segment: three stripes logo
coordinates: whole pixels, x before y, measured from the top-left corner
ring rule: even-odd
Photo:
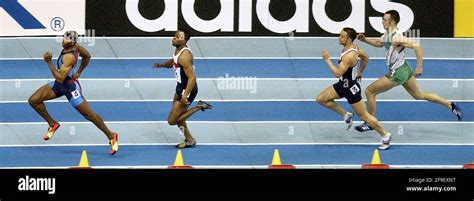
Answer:
[[[46,27],[41,24],[29,11],[18,2],[18,0],[0,0],[0,7],[4,9],[9,15],[25,29],[45,29]]]

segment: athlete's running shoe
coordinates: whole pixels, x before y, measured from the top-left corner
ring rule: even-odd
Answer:
[[[46,141],[52,138],[55,132],[60,126],[61,125],[57,122],[55,122],[55,124],[51,127],[49,127],[47,132],[45,136],[44,135],[44,140]]]
[[[185,139],[182,143],[177,144],[175,147],[180,149],[194,147],[196,146],[196,142],[194,138],[192,138],[192,139],[188,141],[188,140]]]
[[[463,112],[462,110],[459,106],[459,105],[453,102],[451,104],[452,108],[452,112],[456,115],[459,121],[462,121],[463,117]]]
[[[200,111],[205,111],[207,109],[212,109],[212,105],[206,102],[199,100],[197,104],[197,108],[198,107],[202,110]]]
[[[117,152],[119,147],[118,146],[118,134],[116,133],[113,134],[113,138],[112,141],[111,139],[109,143],[111,146],[110,154],[113,155]]]
[[[354,114],[350,112],[347,112],[344,116],[344,120],[346,124],[346,130],[349,130],[351,127],[353,123],[353,116]]]
[[[386,136],[383,137],[381,141],[382,145],[377,149],[384,150],[389,149],[390,147],[390,143],[392,138],[391,133],[389,133],[387,132]]]
[[[355,131],[356,130],[360,132],[363,132],[372,130],[374,129],[365,122],[364,123],[355,127]]]

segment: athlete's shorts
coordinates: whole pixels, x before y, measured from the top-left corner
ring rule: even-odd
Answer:
[[[387,78],[395,82],[399,85],[400,85],[404,84],[407,80],[411,78],[413,74],[413,71],[410,65],[409,65],[406,60],[403,65],[398,68],[393,72],[390,72],[384,76],[388,77]]]
[[[178,83],[176,87],[177,100],[181,100],[182,96],[182,95],[185,91],[186,85]],[[187,98],[190,103],[192,103],[197,95],[198,91],[198,88],[197,83],[196,83],[190,94],[189,94]]]
[[[63,83],[58,83],[55,81],[49,83],[49,85],[53,90],[57,97],[61,97],[61,96],[65,95],[71,105],[75,107],[81,104],[84,100],[81,87],[78,81],[69,77],[67,77],[64,81]]]
[[[340,81],[332,85],[338,95],[342,98],[345,97],[349,104],[353,104],[358,102],[362,100],[360,84],[356,81],[350,81],[346,82]]]

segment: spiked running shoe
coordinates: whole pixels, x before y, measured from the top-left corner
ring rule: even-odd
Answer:
[[[202,110],[200,111],[204,111],[208,109],[212,109],[212,105],[206,102],[199,100],[197,104],[197,108],[198,107]]]
[[[344,120],[346,124],[346,130],[348,130],[352,127],[353,121],[353,116],[354,114],[350,112],[347,112],[344,116]]]
[[[390,133],[386,133],[388,134],[382,138],[381,142],[382,144],[378,149],[382,150],[386,150],[390,148],[390,144],[392,137]]]
[[[356,130],[360,132],[370,131],[374,129],[365,122],[364,123],[355,127],[355,131]]]
[[[118,148],[118,134],[116,133],[114,133],[112,141],[111,139],[109,143],[111,146],[110,155],[114,155],[118,150],[119,146]]]
[[[180,149],[194,147],[196,146],[196,142],[194,138],[189,141],[185,139],[182,143],[177,144],[175,147]]]
[[[57,122],[55,122],[53,126],[48,128],[48,130],[45,136],[44,135],[44,140],[46,141],[52,138],[55,132],[60,126],[61,125]]]

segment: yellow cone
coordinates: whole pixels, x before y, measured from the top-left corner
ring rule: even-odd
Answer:
[[[281,165],[281,162],[278,149],[275,149],[272,161],[272,164],[270,165]]]
[[[182,155],[181,150],[178,150],[174,164],[174,166],[184,166],[184,163]]]
[[[85,150],[82,153],[79,164],[79,167],[89,167],[89,164],[87,154]]]
[[[376,149],[375,149],[371,163],[372,164],[382,164],[379,154],[378,150]]]

